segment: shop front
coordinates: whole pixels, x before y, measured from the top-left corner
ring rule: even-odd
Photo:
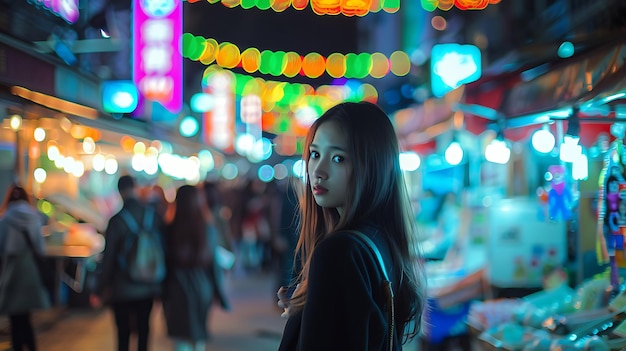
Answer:
[[[498,72],[462,87],[438,100],[399,113],[396,119],[398,130],[406,148],[421,152],[423,160],[413,191],[415,203],[422,204],[416,217],[422,228],[422,248],[428,252],[436,238],[445,237],[442,222],[421,223],[424,218],[437,218],[428,214],[433,192],[438,198],[440,215],[444,196],[436,193],[454,183],[441,176],[443,169],[461,169],[460,187],[456,188],[460,224],[443,256],[427,257],[431,308],[428,317],[433,324],[423,337],[431,349],[460,335],[482,349],[529,350],[551,349],[547,344],[574,346],[586,342],[613,349],[626,337],[614,329],[621,325],[623,306],[615,296],[621,296],[623,275],[623,237],[619,231],[619,190],[624,178],[622,157],[626,100],[626,42],[621,38],[606,40],[574,57],[520,67],[514,71]],[[452,142],[459,142],[464,151],[462,161],[454,167],[446,161],[446,150]],[[500,140],[508,149],[506,160],[490,159],[486,152],[492,140]],[[540,151],[534,141],[538,130],[552,135],[552,145]],[[575,159],[562,151],[566,139],[574,139]],[[609,192],[606,181],[613,174],[618,180]],[[567,343],[566,334],[574,330],[580,337]],[[427,116],[411,122],[407,116],[422,116],[426,110]],[[608,217],[615,218],[612,232]],[[592,329],[610,325],[605,330]]]

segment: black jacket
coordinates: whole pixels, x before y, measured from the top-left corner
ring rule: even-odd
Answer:
[[[339,232],[324,239],[317,247],[312,258],[309,274],[307,300],[305,307],[301,310],[292,314],[286,324],[279,351],[301,351],[310,350],[314,351],[353,350],[361,351],[370,350],[388,350],[388,333],[386,299],[382,285],[383,278],[380,272],[377,260],[363,241],[351,233]],[[390,249],[384,234],[369,227],[360,230],[372,239],[381,253],[386,269],[395,291],[398,284],[399,269],[393,267]],[[401,350],[396,333],[394,350]]]
[[[105,234],[105,247],[101,261],[99,265],[99,271],[94,289],[94,293],[102,298],[107,302],[130,301],[159,296],[161,292],[162,283],[141,283],[132,281],[127,273],[120,267],[119,263],[118,256],[122,254],[123,244],[127,236],[131,235],[130,230],[119,213],[124,210],[128,210],[138,223],[143,223],[143,217],[145,210],[145,206],[136,199],[129,199],[124,202],[123,208],[110,219]],[[162,220],[155,213],[153,227],[159,228],[159,232],[162,233]],[[161,241],[163,244],[163,237]]]

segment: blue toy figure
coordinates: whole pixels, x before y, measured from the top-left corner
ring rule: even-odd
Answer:
[[[549,167],[549,172],[552,174],[551,187],[548,194],[549,206],[549,218],[552,220],[568,220],[571,218],[571,214],[572,192],[566,187],[565,176],[565,167],[561,165],[553,165]]]

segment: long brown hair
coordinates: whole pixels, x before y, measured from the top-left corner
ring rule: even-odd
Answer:
[[[292,300],[294,307],[301,307],[306,303],[307,279],[311,258],[318,243],[326,237],[338,231],[350,229],[357,229],[367,221],[374,222],[387,237],[392,251],[392,255],[402,269],[402,283],[396,294],[396,319],[400,330],[406,331],[406,341],[415,336],[419,330],[426,297],[426,280],[421,258],[416,249],[414,239],[417,234],[408,194],[400,166],[398,141],[389,117],[377,105],[365,102],[357,103],[346,102],[332,107],[313,123],[307,135],[303,155],[303,159],[307,164],[310,156],[309,148],[320,125],[329,121],[338,122],[346,136],[348,151],[353,163],[352,180],[348,183],[355,185],[345,190],[347,202],[342,216],[333,208],[323,208],[317,205],[312,193],[308,176],[301,201],[301,231],[296,251],[302,261],[302,270],[300,276],[300,286]]]
[[[32,201],[26,190],[18,184],[11,184],[7,189],[4,199],[0,208],[0,214],[5,212],[9,204],[16,201],[24,201],[32,205]]]
[[[175,212],[172,221],[167,228],[166,237],[168,255],[168,259],[171,264],[176,267],[188,268],[204,266],[208,264],[212,258],[212,249],[210,251],[207,236],[207,232],[210,221],[210,214],[206,206],[202,192],[196,187],[188,185],[182,185],[177,191],[175,202]]]

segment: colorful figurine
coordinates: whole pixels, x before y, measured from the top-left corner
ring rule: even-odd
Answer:
[[[549,206],[549,216],[550,220],[569,220],[571,217],[571,204],[573,200],[571,191],[566,187],[565,176],[565,167],[562,165],[553,165],[549,167],[549,172],[552,174],[551,187],[548,194]]]
[[[623,250],[623,238],[620,232],[619,225],[619,209],[620,205],[619,186],[620,184],[616,176],[610,175],[607,180],[605,200],[606,202],[606,210],[605,219],[608,226],[609,235],[607,238],[607,247],[610,256],[612,251],[616,249]]]

